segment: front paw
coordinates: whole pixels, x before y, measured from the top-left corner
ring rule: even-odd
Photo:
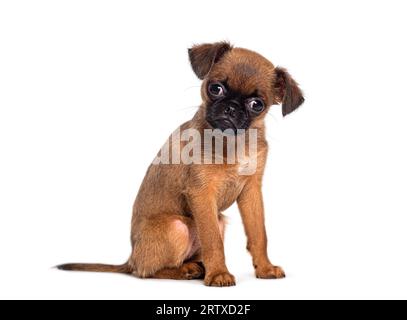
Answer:
[[[274,266],[270,264],[264,267],[258,267],[256,270],[256,277],[262,279],[278,279],[285,278],[285,274],[282,268],[277,266]]]
[[[235,277],[228,272],[222,272],[220,273],[208,274],[205,278],[204,282],[206,286],[223,287],[226,287],[235,286],[236,282],[235,281]]]

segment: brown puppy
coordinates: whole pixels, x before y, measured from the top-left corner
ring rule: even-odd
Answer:
[[[69,264],[58,267],[63,270],[69,270],[128,273],[143,278],[194,279],[204,279],[205,284],[211,286],[231,286],[235,284],[235,279],[226,268],[223,241],[225,225],[221,214],[237,200],[248,239],[247,247],[253,258],[253,263],[257,278],[274,279],[285,277],[283,270],[270,262],[267,252],[267,241],[262,193],[262,179],[267,157],[267,143],[265,137],[264,118],[270,106],[281,103],[283,115],[287,115],[299,107],[304,100],[301,90],[285,69],[279,68],[257,53],[241,48],[234,48],[227,42],[193,46],[189,51],[191,65],[198,78],[203,80],[201,92],[203,103],[193,119],[180,127],[181,134],[191,129],[203,135],[206,129],[218,129],[222,131],[222,139],[233,137],[244,141],[245,152],[250,147],[247,141],[248,129],[256,130],[256,153],[244,158],[251,160],[255,157],[256,168],[249,174],[241,174],[245,164],[240,161],[225,161],[226,149],[222,149],[220,162],[213,164],[199,162],[187,163],[177,162],[188,143],[188,139],[180,140],[178,145],[172,137],[167,144],[170,149],[170,164],[155,163],[149,168],[134,205],[131,239],[133,250],[129,260],[123,265],[117,266],[94,264]],[[194,145],[199,142],[204,145],[200,150],[208,155],[207,146],[200,136],[195,140]],[[211,160],[214,152],[209,147]],[[158,157],[164,155],[163,149]]]

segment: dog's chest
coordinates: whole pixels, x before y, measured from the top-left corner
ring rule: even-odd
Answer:
[[[237,199],[243,190],[248,180],[252,175],[256,174],[261,171],[264,165],[264,153],[257,153],[257,154],[247,157],[240,158],[238,164],[230,166],[224,172],[222,179],[219,179],[223,182],[218,190],[218,205],[221,211],[225,210],[231,206]]]
[[[244,187],[247,180],[247,176],[241,176],[237,173],[239,169],[237,166],[232,171],[224,175],[221,186],[219,184],[217,195],[219,211],[223,211],[230,207],[237,199],[241,193]]]

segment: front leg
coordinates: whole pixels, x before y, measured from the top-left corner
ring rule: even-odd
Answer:
[[[225,263],[224,246],[221,233],[219,226],[218,214],[219,214],[215,198],[215,194],[209,190],[202,190],[199,192],[188,195],[188,201],[193,214],[194,220],[196,224],[198,236],[201,246],[201,251],[203,263],[206,271],[205,281],[204,279],[205,285],[221,287],[235,285],[235,277],[229,273]]]
[[[238,199],[238,203],[248,241],[247,248],[250,252],[252,256],[257,278],[272,279],[284,278],[285,274],[282,268],[273,265],[268,258],[267,249],[267,238],[265,226],[264,207],[261,186],[261,177],[253,176],[248,181]]]

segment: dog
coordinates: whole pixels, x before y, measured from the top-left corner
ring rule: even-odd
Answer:
[[[226,287],[235,285],[235,277],[229,272],[225,263],[224,244],[225,221],[222,213],[237,201],[247,237],[247,249],[251,253],[256,277],[263,279],[277,279],[286,277],[283,269],[271,263],[268,257],[262,187],[262,180],[267,157],[268,146],[265,135],[265,116],[272,105],[281,104],[283,117],[295,110],[304,102],[303,94],[297,83],[284,68],[276,67],[268,60],[256,52],[233,46],[227,42],[195,45],[188,50],[191,66],[197,77],[202,80],[201,94],[203,102],[193,118],[179,128],[181,133],[191,129],[201,134],[207,130],[221,131],[223,139],[247,137],[247,130],[255,130],[256,134],[256,168],[249,174],[241,174],[242,163],[218,162],[214,164],[179,163],[175,164],[153,163],[149,168],[134,204],[131,228],[132,254],[124,265],[84,264],[65,264],[57,267],[62,270],[126,273],[141,278],[150,278],[183,280],[202,279],[207,286]],[[177,149],[170,154],[173,161],[179,150],[188,143],[184,140],[177,148],[170,138],[167,146]],[[248,141],[243,148],[248,149]],[[163,155],[162,149],[158,155]]]

